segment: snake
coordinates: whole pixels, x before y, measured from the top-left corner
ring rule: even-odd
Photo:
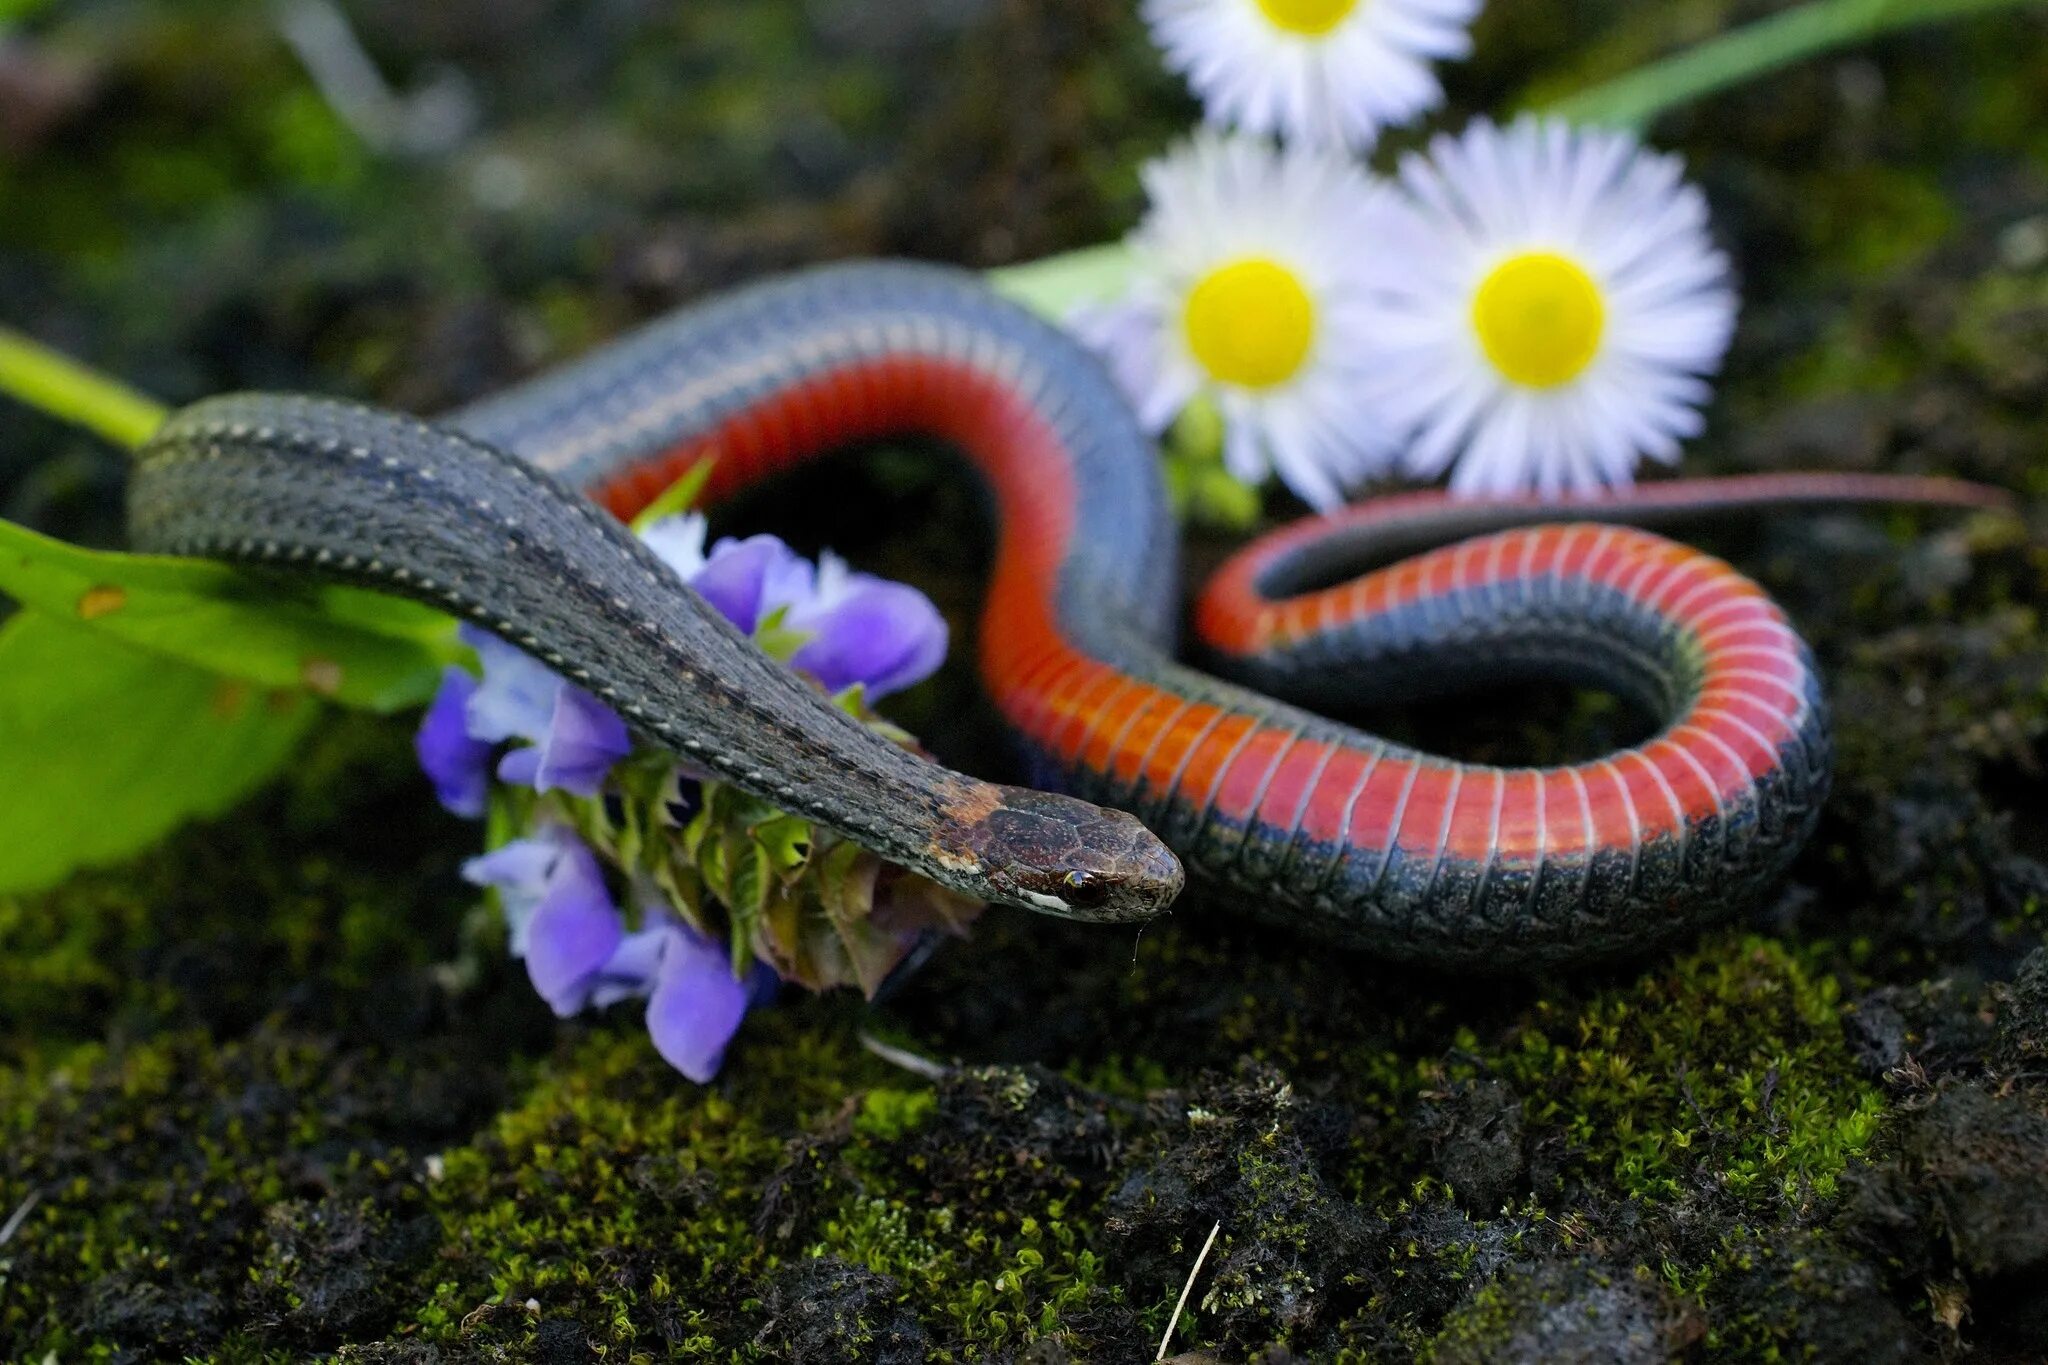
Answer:
[[[1190,872],[1219,901],[1326,942],[1428,966],[1523,970],[1632,953],[1687,933],[1761,894],[1812,833],[1831,772],[1826,705],[1810,651],[1765,591],[1722,561],[1642,528],[1662,516],[1777,504],[1868,500],[1994,506],[1988,490],[1934,478],[1791,474],[1657,483],[1559,504],[1414,492],[1376,499],[1257,539],[1219,571],[1194,607],[1205,668],[1180,661],[1179,528],[1153,440],[1099,359],[1059,328],[955,268],[884,260],[813,268],[688,305],[578,359],[430,422],[361,404],[295,394],[229,394],[179,409],[139,452],[126,503],[135,547],[366,586],[431,604],[495,632],[607,702],[640,735],[689,763],[940,883],[981,899],[1096,923],[1144,921],[1171,906]],[[706,460],[711,503],[835,450],[914,437],[958,451],[988,491],[997,531],[977,644],[985,691],[1022,748],[1033,786],[1005,786],[953,771],[876,734],[759,650],[627,530],[627,521]],[[1651,739],[1585,763],[1529,768],[1456,762],[1327,718],[1331,709],[1541,676],[1604,688],[1658,720]]]

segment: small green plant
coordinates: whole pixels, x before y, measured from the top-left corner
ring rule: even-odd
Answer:
[[[1734,951],[1703,951],[1547,1023],[1548,1003],[1503,1060],[1507,1074],[1528,1096],[1531,1121],[1562,1125],[1581,1162],[1606,1169],[1621,1190],[1638,1197],[1668,1201],[1704,1180],[1744,1203],[1801,1209],[1834,1198],[1836,1178],[1849,1160],[1865,1153],[1877,1133],[1884,1107],[1883,1094],[1856,1072],[1841,1031],[1838,982],[1811,965],[1813,953],[1797,953],[1772,939],[1748,938]]]

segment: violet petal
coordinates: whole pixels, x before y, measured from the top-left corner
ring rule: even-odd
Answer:
[[[764,609],[764,594],[771,581],[782,582],[787,576],[789,563],[797,558],[787,545],[774,536],[762,534],[739,541],[724,540],[714,547],[703,569],[693,576],[690,585],[744,633],[752,634]]]
[[[597,976],[625,938],[623,919],[609,897],[594,857],[580,845],[565,852],[530,923],[525,961],[533,986],[559,1017],[568,1017],[587,1006]]]
[[[442,682],[415,735],[415,751],[422,769],[432,782],[441,805],[452,813],[473,819],[481,817],[486,809],[490,767],[491,745],[470,735],[466,707],[478,688],[477,680],[464,669],[452,666],[444,670]]]
[[[483,668],[482,682],[467,703],[466,714],[471,737],[494,744],[511,739],[538,741],[546,735],[555,709],[556,697],[565,685],[561,677],[513,646],[476,627],[464,625],[460,637],[476,651]]]
[[[532,784],[541,793],[558,788],[583,797],[597,796],[610,769],[631,751],[631,739],[624,721],[611,709],[581,688],[565,687],[559,693],[546,738],[542,741]]]
[[[688,1078],[703,1085],[715,1077],[729,1043],[746,1013],[748,1002],[747,986],[734,977],[729,954],[723,947],[684,929],[668,945],[647,1011],[648,1031],[660,1055]]]
[[[651,994],[658,982],[660,965],[674,938],[684,932],[673,919],[651,915],[645,927],[622,938],[593,983],[590,1002],[593,1007],[604,1008],[627,999],[645,998]]]
[[[913,587],[858,574],[839,600],[818,617],[801,623],[814,634],[791,658],[792,666],[814,675],[828,692],[837,692],[856,683],[865,683],[870,696],[880,697],[928,678],[944,660],[948,641],[947,625],[931,601]]]
[[[532,787],[536,784],[541,758],[541,749],[537,746],[524,746],[510,750],[501,757],[496,767],[496,775],[499,781],[509,784]]]
[[[506,917],[512,956],[525,956],[530,922],[571,848],[582,848],[574,836],[561,827],[550,825],[523,839],[513,840],[486,854],[464,862],[461,875],[472,884],[496,889]]]

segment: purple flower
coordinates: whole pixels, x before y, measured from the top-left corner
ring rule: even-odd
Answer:
[[[765,988],[759,978],[765,975],[773,984],[774,974],[759,966],[745,981],[735,977],[727,949],[656,905],[646,909],[645,928],[621,940],[600,973],[590,1000],[600,1007],[631,998],[647,998],[646,1022],[657,1051],[683,1074],[701,1084],[715,1077],[725,1050],[749,1008],[772,1000],[772,984]]]
[[[625,1000],[647,998],[653,990],[663,955],[671,939],[679,931],[676,920],[664,910],[650,910],[644,928],[624,936],[603,967],[593,985],[590,1002],[593,1007],[605,1008]]]
[[[496,888],[506,915],[511,951],[516,958],[527,953],[530,924],[558,877],[582,875],[586,864],[595,871],[589,850],[568,829],[548,824],[527,838],[511,841],[484,855],[468,860],[462,868],[462,876],[474,885]]]
[[[485,813],[490,771],[491,744],[474,738],[469,730],[466,712],[470,701],[478,689],[477,681],[465,670],[451,666],[445,669],[440,687],[424,716],[415,738],[415,751],[423,771],[430,777],[441,805],[453,814],[477,819]]]
[[[502,781],[530,786],[542,793],[558,788],[586,798],[598,795],[611,768],[632,751],[628,729],[617,714],[583,690],[565,685],[559,689],[547,731],[536,745],[512,750],[499,763],[497,773]]]
[[[466,713],[471,738],[493,744],[515,739],[540,740],[548,730],[558,694],[565,684],[558,675],[520,650],[482,629],[464,624],[459,637],[477,653],[482,667],[482,682],[467,702]]]
[[[707,1084],[718,1072],[726,1048],[749,1007],[749,986],[734,976],[729,953],[721,946],[683,926],[676,926],[664,947],[647,1010],[647,1025],[656,1049],[672,1065],[693,1081]]]
[[[810,568],[783,541],[771,535],[761,534],[737,541],[726,539],[714,546],[706,563],[690,580],[692,586],[745,634],[752,634],[765,614],[806,594]]]
[[[735,976],[729,947],[679,919],[649,884],[636,886],[641,928],[630,932],[595,853],[566,827],[548,825],[464,865],[467,879],[499,890],[514,954],[523,959],[537,993],[560,1015],[645,998],[649,1035],[663,1058],[699,1084],[711,1080],[748,1009],[771,1001],[780,981],[759,961],[743,976]],[[666,518],[641,533],[650,548],[738,627],[751,635],[775,611],[802,640],[791,662],[834,692],[859,684],[877,697],[923,680],[937,668],[947,648],[946,624],[927,598],[910,587],[852,571],[828,553],[815,566],[772,535],[722,540],[707,551],[702,517]],[[614,766],[631,753],[632,739],[618,713],[502,639],[467,625],[462,636],[480,656],[482,680],[451,669],[417,736],[420,761],[451,810],[483,811],[495,745],[511,743],[494,768],[499,780],[596,798]],[[700,773],[679,765],[661,798],[661,814],[681,828],[701,806]]]
[[[558,1016],[646,997],[649,1033],[662,1056],[691,1079],[705,1084],[717,1073],[724,1051],[751,1003],[766,1003],[773,986],[735,978],[727,950],[657,906],[647,908],[642,929],[628,933],[592,851],[565,828],[553,825],[465,864],[464,876],[473,883],[495,887],[505,907],[514,955],[523,957],[534,988]]]
[[[497,887],[505,907],[514,955],[524,958],[534,988],[559,1017],[568,1017],[586,1007],[598,987],[601,975],[627,937],[622,916],[609,895],[599,864],[589,848],[568,831],[551,825],[538,837],[514,841],[465,865],[464,876],[473,882]]]
[[[465,710],[470,738],[492,744],[510,739],[532,741],[532,747],[516,748],[502,758],[496,770],[499,780],[530,786],[543,793],[557,788],[585,798],[597,796],[612,766],[631,752],[631,739],[622,718],[589,693],[572,685],[519,650],[487,632],[465,624],[461,638],[479,653],[484,679],[469,698]]]
[[[914,588],[866,574],[849,572],[844,562],[828,553],[820,558],[815,590],[809,601],[792,605],[786,624],[813,636],[792,655],[791,665],[812,675],[832,694],[858,683],[866,685],[868,695],[877,698],[924,680],[935,672],[947,653],[948,626],[929,599]]]
[[[909,586],[850,571],[844,561],[828,552],[820,556],[816,569],[773,535],[721,540],[706,553],[704,518],[694,515],[664,519],[643,530],[642,539],[741,630],[752,633],[769,612],[786,607],[786,625],[811,636],[792,657],[791,665],[814,676],[830,693],[864,683],[870,696],[880,697],[928,678],[944,659],[949,638],[945,622],[928,598]]]
[[[588,1006],[602,973],[625,937],[624,921],[606,889],[594,858],[581,848],[565,858],[566,871],[555,878],[534,913],[529,927],[525,961],[533,986],[559,1017],[569,1017]]]

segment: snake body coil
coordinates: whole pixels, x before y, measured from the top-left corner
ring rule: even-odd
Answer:
[[[1453,503],[1433,494],[1386,501],[1258,543],[1218,577],[1198,615],[1215,653],[1263,689],[1312,703],[1539,672],[1592,681],[1640,702],[1668,723],[1646,744],[1580,766],[1517,770],[1458,763],[1408,749],[1174,663],[1177,539],[1150,442],[1100,366],[1061,333],[949,270],[860,264],[809,272],[685,311],[434,426],[320,399],[251,395],[205,401],[173,418],[143,454],[131,492],[131,530],[139,548],[301,567],[424,599],[486,624],[606,699],[639,730],[722,776],[953,887],[1082,919],[1130,919],[1157,912],[1179,891],[1181,869],[1145,826],[1200,872],[1242,890],[1244,906],[1330,939],[1429,963],[1517,966],[1586,958],[1665,940],[1736,904],[1781,870],[1809,833],[1827,783],[1829,748],[1819,689],[1806,649],[1762,591],[1719,561],[1636,529],[1596,523],[1710,504],[1860,496],[1975,502],[1953,485],[1817,479],[1685,486],[1578,506],[1573,524],[1519,527],[1557,509]],[[993,492],[1001,529],[981,635],[981,671],[1001,713],[1069,798],[978,783],[878,740],[756,651],[619,525],[698,461],[713,456],[712,497],[850,443],[898,434],[937,436],[960,448]],[[1490,531],[1327,590],[1312,585],[1374,549]]]

